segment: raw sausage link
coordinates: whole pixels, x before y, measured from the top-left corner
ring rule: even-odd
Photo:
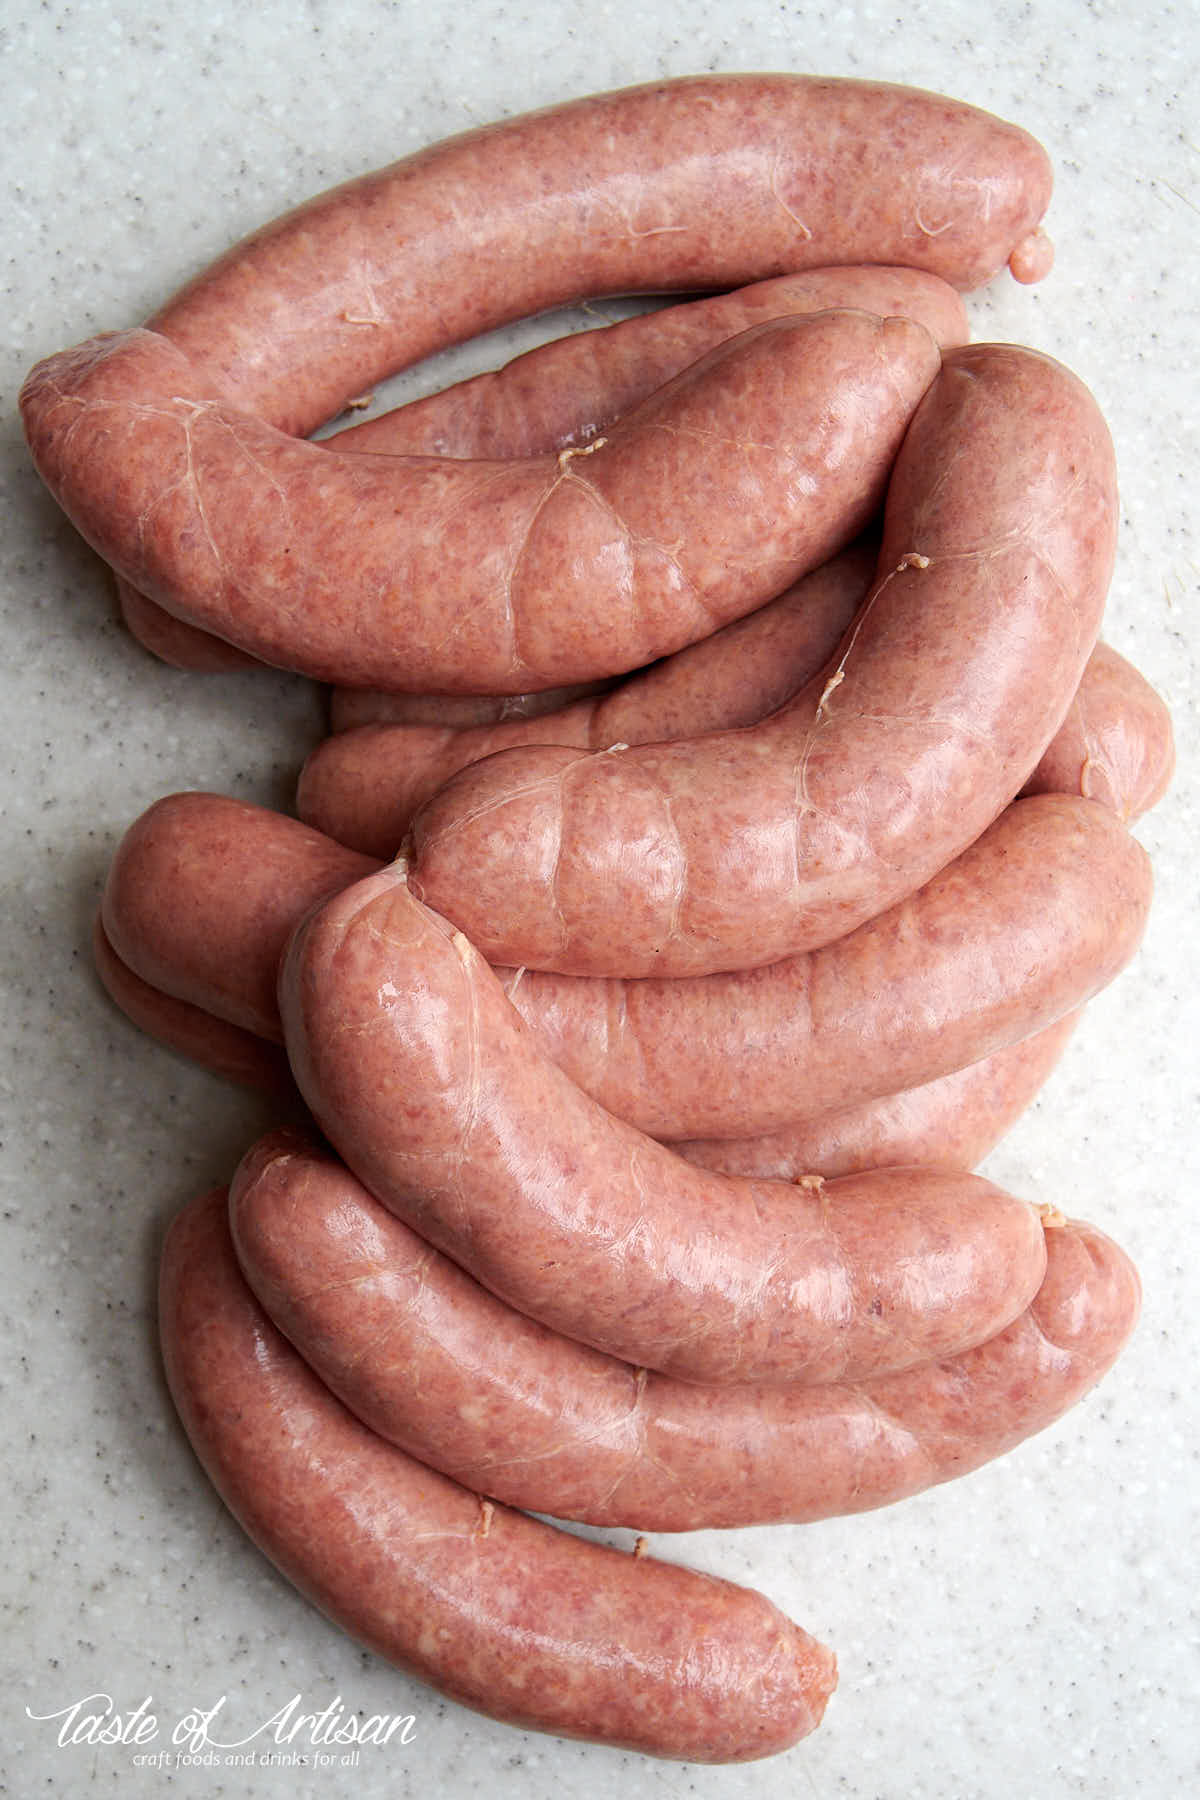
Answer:
[[[562,1338],[505,1306],[387,1212],[341,1165],[294,1133],[276,1132],[247,1152],[230,1188],[233,1237],[243,1270],[268,1313],[324,1381],[365,1423],[413,1455],[497,1499],[564,1518],[656,1532],[812,1520],[881,1506],[978,1467],[1060,1416],[1103,1375],[1133,1327],[1139,1294],[1136,1272],[1118,1248],[1090,1226],[1072,1223],[1046,1232],[1047,1273],[1028,1310],[995,1339],[961,1356],[860,1386],[710,1388],[649,1374]]]
[[[463,1704],[519,1726],[697,1762],[743,1761],[783,1750],[816,1726],[837,1678],[832,1654],[753,1591],[665,1563],[588,1543],[480,1497],[387,1444],[337,1401],[265,1317],[239,1272],[228,1233],[225,1195],[219,1190],[190,1205],[173,1223],[164,1248],[160,1284],[160,1327],[168,1382],[186,1432],[221,1497],[255,1543],[314,1604],[368,1648]]]
[[[529,351],[506,365],[349,427],[322,441],[329,449],[479,458],[528,457],[587,442],[717,343],[754,323],[780,315],[850,307],[883,316],[902,315],[923,324],[943,348],[967,341],[970,333],[959,294],[936,276],[918,270],[863,267],[817,270],[758,283],[727,294],[643,314],[611,326],[571,334]],[[146,647],[176,666],[210,670],[244,666],[255,658],[168,614],[119,581],[125,622]],[[389,701],[370,690],[350,690],[344,701],[335,695],[335,713],[345,708],[354,724],[388,717]]]
[[[1027,1036],[1077,1008],[1115,976],[1137,949],[1151,900],[1151,870],[1145,852],[1112,815],[1094,802],[1047,794],[1016,801],[980,839],[914,896],[824,949],[745,974],[629,982],[501,971],[511,998],[547,1053],[606,1108],[659,1138],[755,1136],[935,1079]],[[145,981],[270,1039],[280,1035],[272,975],[289,931],[316,900],[377,867],[292,820],[216,796],[183,794],[160,802],[131,827],[114,860],[101,905],[114,950]]]
[[[240,243],[177,295],[148,323],[178,345],[243,407],[290,433],[304,436],[393,371],[512,319],[603,294],[728,289],[785,273],[835,265],[880,264],[923,268],[964,290],[983,284],[1006,264],[1030,274],[1047,241],[1035,232],[1050,196],[1052,174],[1045,151],[1021,129],[946,97],[891,84],[782,74],[696,76],[593,96],[465,133],[313,199]]]
[[[1026,132],[957,101],[898,85],[785,75],[701,76],[594,96],[469,132],[315,198],[244,240],[168,302],[149,323],[181,346],[235,403],[294,435],[306,435],[378,380],[421,357],[516,317],[604,293],[733,287],[824,264],[914,264],[962,287],[978,286],[1008,262],[1018,280],[1038,279],[1049,269],[1050,245],[1036,228],[1050,197],[1051,171],[1044,151]],[[155,632],[175,661],[215,666],[205,635],[182,622]],[[145,620],[135,596],[127,611]]]
[[[383,690],[336,687],[331,690],[329,715],[330,731],[337,734],[368,725],[391,724],[429,725],[459,729],[494,724],[506,719],[531,718],[610,690],[612,679],[560,688],[539,690],[528,694],[503,696],[391,693]]]
[[[1024,793],[1070,792],[1099,801],[1129,823],[1157,804],[1168,787],[1176,764],[1171,715],[1156,691],[1128,661],[1104,642],[1096,646],[1067,716],[1024,788]]]
[[[416,810],[459,769],[490,754],[522,744],[572,745],[595,750],[617,743],[655,742],[754,724],[788,700],[828,658],[852,620],[870,585],[875,559],[874,547],[856,545],[801,579],[772,602],[605,692],[550,713],[469,728],[384,724],[330,737],[307,758],[297,789],[297,811],[302,820],[360,850],[386,858],[396,853]]]
[[[172,611],[270,662],[324,679],[422,690],[519,692],[614,674],[676,649],[757,606],[861,531],[881,502],[900,439],[940,360],[928,332],[907,320],[843,311],[771,320],[717,346],[584,450],[509,462],[340,454],[295,440],[230,405],[166,338],[144,330],[95,339],[37,365],[22,389],[23,417],[38,470],[85,538],[126,579]]]
[[[981,345],[951,351],[906,435],[889,487],[878,578],[833,667],[757,728],[592,754],[548,747],[510,750],[460,772],[415,817],[411,842],[412,892],[458,925],[492,962],[594,975],[696,975],[769,962],[832,941],[913,891],[975,839],[1026,781],[1065,715],[1098,633],[1114,555],[1117,502],[1111,438],[1089,392],[1054,360],[1014,345]]]
[[[819,1381],[889,1372],[961,1350],[994,1335],[1028,1304],[1044,1273],[1044,1237],[1035,1210],[976,1177],[907,1170],[872,1172],[811,1190],[703,1172],[598,1106],[543,1054],[487,965],[463,935],[411,897],[401,865],[393,865],[331,899],[298,929],[280,967],[280,1012],[296,1083],[324,1132],[365,1185],[421,1235],[521,1312],[598,1349],[684,1379],[717,1383]]]
[[[529,973],[504,977],[511,996],[549,1056],[604,1107],[660,1139],[757,1135],[928,1081],[1028,1036],[1086,1002],[1124,968],[1141,942],[1152,895],[1150,859],[1114,816],[1092,802],[1045,794],[1014,802],[980,838],[915,894],[830,945],[759,970],[693,979],[602,980]]]
[[[879,1167],[908,1164],[966,1170],[975,1168],[1023,1114],[1055,1067],[1080,1016],[1071,1013],[1043,1030],[941,1077],[850,1107],[838,1108],[755,1137],[694,1139],[673,1142],[675,1152],[704,1167],[756,1178],[797,1180],[812,1172],[829,1178]]]
[[[687,737],[757,722],[784,703],[828,662],[870,580],[856,547],[808,576],[770,604],[597,697],[574,698],[560,710],[483,725],[469,720],[381,724],[328,739],[310,755],[301,773],[296,810],[306,822],[359,850],[386,858],[401,844],[414,810],[461,766],[519,743],[551,743],[595,750],[616,742],[637,743]],[[1022,792],[1069,792],[1096,799],[1130,822],[1161,799],[1174,768],[1171,716],[1158,694],[1130,663],[1103,643],[1090,656],[1070,710]]]
[[[175,616],[140,593],[134,585],[119,575],[115,575],[117,599],[123,622],[133,637],[160,660],[173,667],[197,672],[224,673],[263,666],[260,659],[230,643]]]
[[[196,1004],[179,999],[142,979],[117,955],[98,916],[93,924],[92,949],[95,969],[110,998],[141,1031],[224,1078],[261,1090],[286,1102],[297,1098],[287,1058],[281,1046]]]
[[[110,866],[100,907],[104,930],[115,955],[145,983],[268,1039],[282,1042],[276,995],[276,967],[293,927],[316,904],[375,870],[378,864],[279,814],[221,796],[187,792],[161,798],[128,829]]]
[[[936,276],[913,268],[860,267],[813,269],[636,316],[608,326],[572,333],[530,350],[503,366],[346,428],[325,441],[328,446],[390,454],[421,454],[474,458],[526,457],[586,444],[714,346],[750,326],[779,316],[850,308],[883,317],[902,316],[922,324],[943,350],[968,342],[970,334],[965,308],[957,292]]]
[[[878,1167],[915,1163],[951,1170],[971,1170],[990,1152],[1031,1102],[1060,1056],[1077,1016],[1072,1014],[1037,1034],[934,1081],[754,1138],[677,1141],[673,1148],[692,1162],[728,1173],[789,1181],[810,1173],[833,1177]],[[300,1106],[285,1053],[276,1043],[144,982],[116,955],[98,918],[92,936],[97,973],[110,996],[137,1028],[217,1074]]]

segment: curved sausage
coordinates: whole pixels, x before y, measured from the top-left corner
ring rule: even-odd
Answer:
[[[937,276],[918,269],[860,266],[812,269],[634,316],[610,325],[569,333],[523,353],[506,364],[345,428],[325,440],[326,446],[383,453],[495,458],[522,457],[584,445],[643,402],[656,389],[721,342],[754,325],[779,316],[850,308],[883,317],[902,316],[923,325],[943,350],[967,342],[971,332],[960,294]]]
[[[466,132],[313,199],[245,239],[183,289],[150,320],[244,407],[292,434],[305,435],[387,374],[511,319],[603,294],[728,289],[785,273],[835,265],[880,264],[924,268],[963,290],[980,285],[1008,264],[1026,276],[1046,259],[1047,241],[1036,229],[1049,201],[1052,174],[1044,149],[1024,131],[950,98],[893,84],[782,74],[700,75],[596,95]]]
[[[934,1079],[1027,1036],[1084,1003],[1117,975],[1140,945],[1153,892],[1150,859],[1114,816],[1092,802],[1045,794],[1014,802],[980,838],[915,894],[826,947],[758,969],[694,979],[584,979],[531,972],[504,976],[507,991],[547,1054],[600,1104],[654,1136],[665,1139],[759,1135]]]
[[[949,1170],[971,1170],[992,1150],[1029,1105],[1059,1059],[1078,1015],[1070,1015],[1039,1032],[950,1074],[891,1095],[802,1121],[756,1138],[679,1140],[672,1148],[692,1162],[728,1173],[787,1180],[810,1174],[833,1177],[878,1167],[914,1163]],[[139,1029],[218,1075],[289,1101],[298,1101],[285,1052],[276,1043],[144,982],[115,953],[98,918],[93,931],[93,955],[99,977],[113,1001]]]
[[[796,1180],[811,1172],[830,1178],[867,1169],[912,1163],[930,1167],[968,1170],[976,1167],[1027,1109],[1059,1060],[1080,1016],[1074,1012],[1028,1037],[940,1077],[849,1107],[840,1107],[754,1137],[694,1139],[673,1142],[674,1151],[701,1166],[747,1177]]]
[[[282,1042],[276,995],[277,965],[291,931],[308,910],[379,866],[282,815],[222,796],[186,792],[164,797],[142,814],[125,833],[109,869],[100,905],[106,939],[126,967],[151,986],[261,1036]]]
[[[117,574],[114,578],[119,609],[126,628],[149,652],[172,667],[196,672],[225,673],[261,666],[260,659],[232,644],[178,618],[139,592],[133,584]]]
[[[245,240],[185,287],[150,321],[239,403],[289,433],[305,435],[378,380],[423,356],[518,316],[607,292],[735,287],[786,272],[844,263],[916,265],[965,288],[981,284],[1008,262],[1017,280],[1040,280],[1052,257],[1038,223],[1050,198],[1051,170],[1044,151],[1027,133],[968,106],[924,91],[887,84],[785,75],[700,76],[594,96],[460,135],[308,202]],[[212,665],[203,636],[181,620],[174,631],[157,628],[176,660]]]
[[[454,922],[492,962],[592,975],[696,975],[769,963],[836,939],[919,887],[977,837],[1026,781],[1068,709],[1098,632],[1115,550],[1117,499],[1111,438],[1090,394],[1068,370],[1041,354],[1006,344],[952,350],[908,430],[889,485],[878,579],[833,664],[761,725],[665,745],[618,746],[597,754],[545,747],[507,751],[456,774],[414,818],[409,853],[413,893]]]
[[[784,314],[850,307],[881,316],[902,315],[924,325],[941,347],[967,342],[969,331],[961,297],[938,277],[919,270],[859,267],[810,270],[568,335],[528,351],[500,369],[471,378],[346,428],[321,441],[330,449],[477,458],[512,458],[554,452],[589,441],[718,342],[755,323]],[[244,666],[255,658],[170,615],[119,581],[126,624],[148,649],[176,666],[210,670]],[[392,700],[372,690],[352,690],[334,696],[335,721],[344,712],[352,723],[376,722],[396,714]],[[482,717],[459,718],[458,723],[482,723]]]
[[[169,340],[145,329],[96,339],[38,364],[21,391],[25,427],[39,472],[82,534],[119,574],[174,613],[279,666],[346,684],[444,691],[520,692],[614,674],[676,649],[759,604],[854,537],[880,505],[898,443],[940,360],[930,335],[912,322],[845,310],[770,320],[720,344],[583,450],[508,462],[340,454],[291,438],[230,404]]]
[[[1025,786],[1024,793],[1078,793],[1109,808],[1128,823],[1156,805],[1168,788],[1176,762],[1171,716],[1162,699],[1136,668],[1106,643],[1098,643],[1071,706],[1058,731]]]
[[[324,1381],[363,1421],[401,1448],[493,1498],[563,1518],[655,1532],[811,1520],[880,1507],[977,1467],[1056,1419],[1102,1376],[1134,1326],[1140,1294],[1135,1270],[1116,1245],[1089,1226],[1071,1222],[1046,1231],[1047,1270],[1031,1306],[997,1338],[958,1357],[862,1385],[710,1388],[647,1373],[558,1336],[502,1304],[380,1206],[343,1166],[295,1133],[275,1132],[246,1153],[230,1188],[232,1236],[243,1271],[270,1316]]]
[[[687,1380],[718,1383],[818,1381],[895,1371],[994,1336],[1027,1304],[1045,1271],[1043,1234],[1035,1210],[976,1177],[909,1170],[873,1172],[806,1189],[704,1172],[598,1106],[543,1054],[491,970],[462,934],[412,897],[398,863],[335,896],[299,926],[280,967],[280,1012],[296,1083],[325,1134],[365,1185],[420,1234],[516,1309],[597,1349]]]
[[[768,605],[597,696],[565,696],[560,711],[540,706],[502,717],[494,700],[474,703],[493,710],[487,719],[428,716],[374,724],[364,713],[362,730],[354,730],[353,693],[344,689],[337,701],[342,732],[318,745],[303,766],[297,790],[297,812],[307,823],[357,849],[385,859],[401,844],[414,810],[461,766],[519,743],[556,743],[596,750],[606,745],[682,738],[759,721],[784,702],[828,661],[866,588],[865,549],[854,547],[815,571]],[[1134,666],[1105,643],[1098,643],[1089,659],[1066,717],[1021,793],[1072,792],[1096,799],[1129,823],[1156,804],[1168,787],[1175,761],[1171,716],[1161,698]],[[386,696],[364,696],[380,710]],[[439,697],[421,697],[432,713]]]
[[[359,1423],[319,1380],[267,1319],[240,1275],[229,1237],[224,1195],[219,1189],[190,1205],[173,1223],[164,1246],[158,1302],[167,1381],[187,1435],[221,1498],[254,1542],[305,1596],[367,1648],[466,1706],[521,1727],[617,1745],[654,1755],[712,1762],[746,1760],[783,1750],[817,1725],[836,1680],[834,1657],[757,1593],[690,1570],[590,1543],[488,1501],[414,1460]]]
[[[1044,794],[1016,801],[979,840],[916,894],[828,947],[757,970],[685,980],[601,980],[502,970],[508,995],[553,1060],[606,1108],[658,1138],[750,1136],[777,1130],[935,1079],[1026,1037],[1083,1004],[1121,970],[1139,945],[1153,893],[1149,858],[1113,815],[1094,802]],[[182,794],[161,802],[131,828],[114,861],[101,907],[116,952],[142,979],[268,1037],[280,1035],[272,976],[289,930],[317,899],[376,868],[292,820],[215,796]]]
[[[459,769],[501,750],[524,744],[559,744],[595,750],[617,743],[658,742],[753,724],[789,700],[806,679],[824,664],[851,622],[868,589],[876,560],[874,547],[857,544],[805,576],[770,603],[598,695],[582,697],[557,710],[470,727],[383,723],[329,737],[307,758],[297,786],[296,809],[302,820],[355,848],[383,858],[396,854],[416,810]]]
[[[95,969],[106,992],[131,1021],[148,1035],[218,1075],[286,1100],[293,1098],[295,1091],[287,1056],[279,1045],[196,1004],[177,998],[139,977],[116,952],[98,915],[92,929],[92,952]]]

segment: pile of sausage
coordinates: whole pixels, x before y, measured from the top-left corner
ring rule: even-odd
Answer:
[[[833,1655],[755,1592],[564,1533],[526,1513],[650,1532],[814,1519],[883,1505],[970,1470],[1056,1419],[1108,1369],[1137,1318],[1138,1278],[1124,1253],[1094,1227],[1012,1197],[970,1171],[1037,1093],[1084,1005],[1135,953],[1151,899],[1147,858],[1126,828],[1170,780],[1172,731],[1160,699],[1099,637],[1118,517],[1111,440],[1090,394],[1060,363],[1013,344],[970,344],[959,289],[1047,273],[1048,160],[1026,133],[957,102],[899,86],[774,75],[699,77],[599,96],[467,134],[319,198],[237,246],[140,328],[99,337],[37,365],[21,396],[34,461],[75,525],[115,570],[127,624],[160,657],[199,670],[269,662],[333,684],[333,731],[302,772],[296,820],[204,792],[168,796],[132,825],[113,862],[94,939],[100,976],[129,1017],[180,1051],[276,1094],[285,1123],[172,1225],[163,1254],[160,1327],[172,1395],[203,1464],[247,1532],[314,1601],[365,1643],[465,1703],[518,1724],[693,1760],[740,1760],[784,1749],[817,1724],[835,1680]],[[314,442],[309,435],[401,365],[509,319],[597,294],[709,294],[544,346],[504,368]]]

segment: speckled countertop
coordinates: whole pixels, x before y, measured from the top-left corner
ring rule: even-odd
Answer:
[[[1200,1784],[1196,1591],[1197,1142],[1196,671],[1198,401],[1195,350],[1200,287],[1200,14],[1194,4],[1061,3],[813,6],[665,0],[647,17],[615,5],[462,0],[453,8],[358,1],[238,8],[47,2],[9,9],[0,44],[5,269],[2,575],[5,763],[2,970],[3,1380],[8,1437],[0,1793],[379,1794],[832,1797],[944,1800],[1185,1795]],[[32,361],[99,328],[135,323],[231,240],[311,193],[464,126],[590,90],[691,70],[772,67],[880,76],[942,89],[1021,121],[1046,142],[1057,169],[1054,276],[1031,291],[1004,279],[969,301],[976,336],[1019,339],[1061,356],[1093,387],[1114,429],[1122,478],[1122,538],[1105,633],[1162,691],[1174,708],[1181,766],[1169,799],[1138,828],[1158,870],[1156,911],[1137,963],[1097,1002],[1039,1103],[986,1166],[1005,1186],[1094,1219],[1131,1250],[1146,1286],[1142,1325],[1118,1367],[1076,1413],[999,1464],[887,1512],[810,1527],[659,1539],[654,1549],[759,1586],[839,1652],[842,1684],[820,1733],[786,1756],[744,1769],[692,1769],[522,1734],[461,1711],[364,1655],[294,1594],[242,1537],[202,1479],[168,1405],[154,1338],[155,1261],[165,1222],[187,1197],[222,1178],[268,1119],[264,1107],[143,1041],[108,1005],[91,973],[86,938],[106,862],[127,823],[161,793],[199,785],[286,807],[299,761],[322,729],[321,697],[291,677],[189,677],[153,663],[118,627],[105,575],[42,490],[25,455],[12,401]],[[407,1742],[322,1752],[268,1723],[296,1710],[413,1716]],[[412,373],[395,390],[413,394],[551,332],[545,320]],[[244,1747],[186,1764],[187,1721],[219,1705],[211,1735]],[[125,1743],[97,1742],[82,1720],[108,1705],[124,1726]]]

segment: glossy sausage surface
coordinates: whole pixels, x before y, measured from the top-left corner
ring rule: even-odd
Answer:
[[[416,1456],[495,1498],[554,1516],[652,1531],[806,1521],[885,1505],[977,1467],[1056,1419],[1102,1376],[1132,1329],[1138,1306],[1137,1274],[1117,1246],[1089,1225],[1070,1223],[1046,1230],[1047,1270],[1029,1309],[994,1340],[960,1356],[862,1385],[712,1388],[674,1381],[591,1351],[507,1308],[380,1206],[340,1163],[294,1133],[276,1132],[247,1152],[231,1185],[231,1220],[239,1261],[267,1312],[324,1380],[368,1425]]]
[[[240,1274],[229,1237],[225,1195],[219,1190],[185,1208],[167,1235],[160,1277],[160,1327],[168,1382],[185,1430],[220,1496],[256,1544],[313,1603],[368,1648],[466,1706],[526,1728],[620,1745],[653,1755],[714,1762],[743,1760],[783,1750],[816,1726],[836,1680],[833,1656],[758,1593],[672,1565],[583,1541],[481,1497],[404,1454],[363,1425],[330,1393],[265,1316]]]
[[[510,750],[456,774],[414,818],[409,852],[413,893],[454,921],[492,962],[591,975],[695,975],[766,964],[834,940],[919,887],[977,837],[1024,784],[1066,714],[1097,636],[1114,557],[1117,505],[1112,440],[1089,392],[1062,364],[1015,345],[974,345],[950,352],[908,430],[890,481],[876,583],[832,664],[762,724],[669,744],[617,746],[597,754],[547,747]]]
[[[1045,794],[1016,801],[981,839],[916,895],[823,949],[760,970],[686,980],[620,981],[501,971],[510,998],[550,1055],[608,1109],[660,1138],[750,1136],[771,1132],[932,1080],[1021,1040],[1086,1002],[1129,961],[1140,941],[1152,895],[1150,861],[1112,814],[1094,802]],[[379,866],[296,822],[220,796],[183,793],[160,802],[131,827],[114,860],[101,904],[107,932],[117,954],[143,981],[272,1040],[281,1036],[273,973],[289,932],[312,904]]]
[[[586,443],[715,344],[754,323],[784,314],[850,307],[882,316],[901,315],[921,322],[942,347],[965,342],[970,334],[959,294],[937,277],[919,270],[866,267],[810,270],[557,338],[500,367],[343,429],[323,441],[329,449],[479,458],[527,457]],[[156,606],[119,581],[125,623],[148,649],[176,666],[212,670],[243,666],[254,659]],[[352,688],[333,695],[334,726],[410,717],[396,703],[405,697]],[[457,723],[482,723],[480,717],[458,717]],[[501,717],[499,701],[487,717]]]
[[[308,757],[298,783],[296,805],[301,819],[352,847],[383,858],[396,854],[414,814],[457,770],[501,750],[528,744],[572,745],[596,751],[616,743],[656,742],[756,723],[785,702],[826,661],[854,617],[870,585],[876,556],[873,545],[853,546],[805,576],[768,604],[597,695],[580,697],[556,710],[465,727],[432,723],[382,723],[332,735]]]
[[[546,1057],[485,962],[462,935],[412,897],[398,864],[327,901],[295,933],[280,969],[280,1008],[293,1074],[321,1129],[365,1185],[417,1232],[517,1309],[595,1348],[684,1379],[717,1383],[815,1381],[887,1372],[969,1347],[1001,1330],[1029,1301],[1044,1272],[1044,1237],[1035,1210],[976,1177],[915,1170],[878,1171],[800,1189],[701,1171],[596,1104]]]
[[[1049,200],[1052,176],[1045,150],[1022,129],[949,98],[896,84],[767,73],[694,76],[591,96],[463,133],[307,202],[238,244],[167,303],[149,322],[213,375],[236,402],[292,434],[305,435],[388,373],[508,320],[602,294],[726,289],[782,274],[832,265],[881,264],[923,268],[965,290],[982,284],[1009,263],[1020,278],[1045,271],[1046,241],[1036,231]]]
[[[38,364],[21,390],[24,423],[38,470],[83,536],[129,583],[179,616],[278,666],[343,683],[441,691],[515,693],[615,674],[677,649],[766,600],[856,536],[882,501],[890,466],[915,406],[938,368],[938,348],[920,325],[859,312],[832,311],[767,321],[718,345],[583,449],[509,462],[341,453],[292,438],[222,399],[219,389],[165,337],[143,329],[97,338]]]

